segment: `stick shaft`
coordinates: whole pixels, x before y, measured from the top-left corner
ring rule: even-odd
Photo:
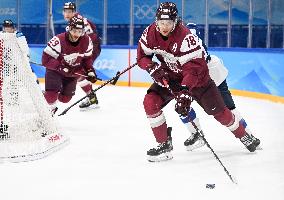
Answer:
[[[134,64],[130,66],[112,78],[101,85],[92,91],[95,92],[102,88],[106,85],[110,83],[126,72],[138,64],[136,63],[134,63]],[[66,114],[68,111],[69,110],[74,106],[89,96],[89,94],[85,96],[78,100],[74,103],[65,109],[62,113],[57,116],[60,116]]]
[[[208,142],[205,137],[203,133],[198,128],[195,123],[191,120],[190,121],[191,123],[195,129],[200,135],[204,141],[206,145],[210,150],[214,156],[215,158],[223,168],[225,172],[230,179],[233,183],[237,184],[236,182],[231,175],[220,159],[213,149]],[[168,88],[171,93],[175,96],[174,93],[169,86],[167,81],[165,80],[163,80],[164,85]]]

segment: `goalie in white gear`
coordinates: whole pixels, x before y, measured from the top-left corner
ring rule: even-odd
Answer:
[[[16,34],[17,40],[18,43],[22,52],[28,57],[29,57],[29,48],[25,37],[22,32],[17,31],[14,24],[12,20],[8,19],[6,20],[4,20],[2,26],[3,26],[2,31],[2,33],[12,33]]]
[[[29,49],[26,38],[23,34],[23,33],[16,30],[15,25],[12,20],[8,19],[4,20],[2,25],[2,29],[1,33],[5,34],[6,33],[11,34],[15,34],[17,39],[17,43],[19,46],[23,54],[23,55],[27,56],[25,57],[29,62],[30,54]],[[36,75],[35,74],[35,79],[37,83],[39,83],[36,77]],[[33,69],[32,70],[34,73]]]
[[[207,48],[200,38],[200,33],[196,24],[192,23],[188,23],[187,26],[193,34],[198,35],[199,39],[202,44],[201,46],[203,47],[206,54],[206,60],[208,64],[209,72],[210,76],[217,86],[219,90],[227,108],[231,110],[238,119],[239,117],[241,124],[242,122],[244,126],[246,131],[250,135],[257,147],[257,149],[260,149],[260,140],[254,137],[251,132],[248,128],[246,122],[237,110],[231,94],[228,88],[226,80],[228,73],[228,69],[224,65],[221,59],[215,55],[211,55],[207,52]],[[192,120],[196,124],[197,128],[203,133],[201,126],[195,112],[193,108],[191,108],[188,117],[184,117],[180,116],[180,118],[187,128],[192,135],[183,143],[188,151],[191,151],[197,148],[201,147],[205,145],[204,141],[191,122]]]

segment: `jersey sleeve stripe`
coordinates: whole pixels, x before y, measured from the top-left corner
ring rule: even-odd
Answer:
[[[59,55],[60,54],[48,45],[47,46],[44,50],[45,53],[56,59],[57,59]]]
[[[181,65],[183,65],[193,59],[198,58],[202,58],[202,51],[199,45],[198,47],[197,47],[194,49],[189,51],[185,54],[179,57],[178,60],[179,61]]]
[[[141,47],[145,54],[148,55],[152,55],[154,53],[152,49],[147,47],[144,43],[143,39],[142,41],[140,40]]]

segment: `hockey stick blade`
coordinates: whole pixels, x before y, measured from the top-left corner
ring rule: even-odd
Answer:
[[[120,76],[117,76],[120,74],[119,70],[116,74],[116,78],[110,83],[113,85],[115,85],[117,82]]]
[[[102,88],[106,85],[110,83],[126,72],[129,71],[129,70],[137,65],[137,63],[134,63],[134,64],[125,69],[114,77],[104,83],[94,90],[92,91],[95,92]],[[61,116],[66,114],[70,109],[83,100],[88,97],[89,97],[90,94],[87,95],[78,100],[74,103],[68,107],[61,113],[57,116]]]

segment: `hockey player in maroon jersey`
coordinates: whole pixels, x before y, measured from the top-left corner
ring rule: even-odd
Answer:
[[[47,101],[51,106],[54,113],[57,109],[56,103],[59,101],[65,103],[69,102],[75,93],[77,81],[81,78],[81,74],[87,74],[87,79],[93,83],[97,80],[95,72],[92,65],[93,63],[92,53],[93,49],[93,44],[89,36],[84,33],[84,23],[83,19],[75,16],[70,19],[68,26],[68,31],[55,36],[49,41],[47,46],[44,50],[42,57],[42,64],[46,67],[45,82],[45,97]]]
[[[178,17],[178,11],[175,4],[170,2],[161,3],[156,13],[156,21],[147,27],[144,31],[139,41],[137,52],[137,61],[139,66],[150,74],[154,82],[148,90],[143,102],[145,111],[154,135],[159,145],[155,148],[150,149],[147,153],[149,161],[158,161],[172,159],[171,151],[173,150],[171,134],[171,127],[167,127],[166,120],[162,108],[174,98],[176,99],[175,109],[177,113],[183,116],[187,116],[190,110],[191,100],[195,100],[204,110],[209,115],[213,115],[214,118],[229,129],[246,147],[251,152],[255,151],[256,146],[250,135],[245,132],[245,128],[241,122],[236,120],[234,114],[226,107],[220,94],[214,82],[210,77],[207,64],[205,58],[204,50],[198,42],[198,37],[190,32],[188,28],[184,26]],[[155,55],[160,62],[160,65],[152,60]]]
[[[93,50],[92,55],[93,63],[100,54],[101,50],[100,42],[101,43],[96,30],[96,25],[86,18],[85,18],[79,14],[76,10],[76,4],[73,2],[66,2],[68,3],[64,3],[63,10],[63,15],[65,20],[68,21],[74,16],[80,17],[83,19],[85,27],[84,30],[85,34],[87,34],[91,39],[93,43]],[[86,94],[90,94],[88,98],[79,105],[79,107],[83,110],[91,108],[97,108],[98,106],[98,100],[96,94],[92,92],[92,84],[83,77],[82,77],[78,79],[79,85]],[[68,30],[68,25],[67,28]]]

